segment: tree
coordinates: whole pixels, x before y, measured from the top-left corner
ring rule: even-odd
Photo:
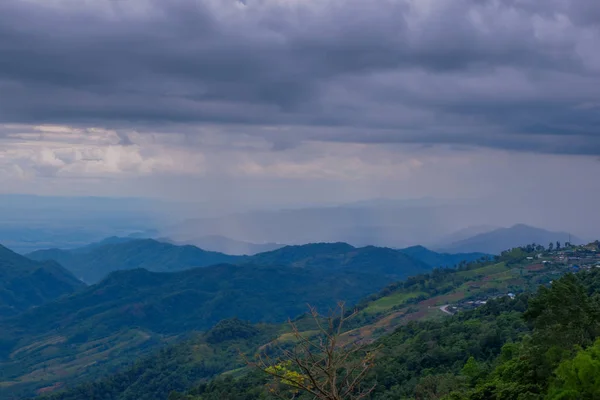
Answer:
[[[562,362],[556,370],[556,377],[550,388],[548,398],[554,400],[574,400],[597,399],[600,392],[600,341],[597,341],[594,345],[585,350],[580,350],[574,358]]]
[[[584,346],[590,345],[600,333],[600,313],[597,300],[587,295],[585,288],[574,274],[568,274],[554,282],[550,288],[540,287],[538,295],[529,302],[529,308],[524,314],[525,319],[531,323],[535,329],[536,341],[538,345],[557,346],[561,348],[572,349],[575,345]]]
[[[343,303],[339,303],[337,309],[325,318],[317,312],[315,308],[309,306],[310,314],[318,332],[316,335],[303,334],[295,323],[290,320],[289,323],[294,343],[289,348],[279,344],[275,350],[266,349],[257,355],[256,361],[250,361],[246,359],[249,366],[259,369],[274,379],[269,385],[269,392],[282,399],[296,399],[303,393],[310,394],[314,400],[358,400],[368,398],[376,386],[364,386],[364,378],[374,365],[374,351],[367,351],[367,345],[359,340],[346,344],[342,339],[344,324],[356,315],[356,311],[347,315]],[[275,352],[276,357],[269,356],[268,352]]]
[[[552,251],[554,247],[554,243],[552,242],[550,242],[548,247],[548,251]]]
[[[560,250],[561,248],[561,244],[558,240],[556,243],[556,250]]]
[[[463,367],[461,371],[462,375],[468,378],[471,383],[475,383],[482,375],[484,371],[481,366],[473,356],[471,356]]]

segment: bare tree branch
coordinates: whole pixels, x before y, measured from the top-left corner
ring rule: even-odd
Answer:
[[[274,379],[270,392],[281,399],[294,400],[299,391],[312,395],[314,400],[359,400],[368,398],[376,386],[362,388],[362,384],[374,364],[375,353],[366,351],[367,346],[357,341],[344,345],[339,341],[344,332],[344,324],[358,314],[356,310],[346,315],[345,304],[339,301],[336,310],[331,310],[327,317],[321,316],[314,307],[309,306],[309,314],[318,330],[316,335],[303,334],[294,322],[288,320],[294,341],[290,348],[285,348],[282,343],[277,343],[277,358],[272,358],[263,353],[257,355],[257,362],[251,362],[244,357],[247,364],[264,372]],[[281,386],[289,389],[281,391]]]

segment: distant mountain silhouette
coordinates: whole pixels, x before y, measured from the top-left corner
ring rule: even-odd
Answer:
[[[233,238],[243,241],[267,243],[272,242],[294,244],[314,242],[346,242],[356,246],[374,245],[378,246],[399,247],[428,243],[450,233],[467,220],[475,220],[480,210],[468,203],[443,201],[431,199],[407,200],[403,201],[377,199],[338,206],[280,210],[252,211],[217,217],[190,219],[165,228],[161,232],[161,236],[168,237],[180,242],[193,242],[198,238],[215,235]]]
[[[327,270],[366,271],[375,272],[389,276],[403,277],[422,272],[433,267],[453,266],[463,261],[469,261],[479,258],[484,254],[445,254],[437,253],[420,246],[416,246],[398,251],[390,248],[370,246],[362,247],[355,247],[346,243],[316,243],[301,245],[287,246],[249,256],[238,256],[209,251],[190,245],[180,245],[149,239],[139,239],[111,237],[102,241],[72,250],[51,249],[37,251],[26,255],[32,259],[40,261],[53,260],[64,266],[84,282],[91,284],[98,282],[114,271],[142,268],[156,272],[171,272],[224,263],[237,264],[251,262],[258,265],[269,265],[317,268]]]
[[[87,245],[73,249],[68,250],[73,253],[85,253],[100,247],[107,245],[111,245],[124,243],[131,242],[137,239],[133,237],[127,237],[111,236],[97,242],[91,243]],[[145,237],[140,239],[146,239]]]
[[[179,271],[196,267],[203,267],[220,263],[232,263],[241,262],[243,258],[215,252],[206,251],[192,245],[179,246],[150,239],[109,238],[103,242],[97,243],[73,250],[62,250],[58,249],[40,250],[26,255],[30,258],[36,260],[53,260],[58,262],[73,273],[77,277],[85,282],[90,284],[98,282],[114,271],[142,268],[156,272],[168,272]]]
[[[40,305],[64,295],[72,293],[86,286],[64,268],[53,261],[43,262],[33,261],[10,250],[0,245],[0,316],[8,316],[16,314],[31,307]]]
[[[191,238],[182,242],[170,238],[160,239],[158,240],[170,242],[174,244],[189,244],[194,245],[206,250],[214,251],[232,255],[253,255],[264,252],[275,250],[284,247],[286,244],[270,243],[266,243],[260,244],[235,240],[224,236],[216,235],[209,235],[196,238]]]
[[[289,265],[293,267],[311,268],[330,271],[341,270],[373,273],[390,276],[405,277],[424,272],[431,269],[431,265],[396,250],[388,248],[369,246],[357,248],[345,243],[317,243],[295,246],[289,246],[269,252],[258,254],[251,258],[252,262],[262,265]]]
[[[487,225],[476,225],[460,229],[449,234],[429,245],[429,247],[434,248],[443,248],[452,244],[469,238],[477,235],[493,231],[501,228],[501,226]]]
[[[478,252],[449,254],[450,253],[438,253],[422,246],[413,246],[411,247],[399,250],[399,251],[425,263],[433,267],[454,267],[463,262],[472,262],[488,256],[490,255],[488,254]]]
[[[558,241],[562,243],[569,241],[569,234],[565,232],[554,232],[539,228],[533,227],[523,224],[518,224],[508,228],[501,228],[488,232],[482,233],[450,244],[439,250],[455,253],[464,252],[480,252],[492,254],[498,254],[504,250],[533,243],[548,246],[549,243]],[[571,235],[571,242],[575,244],[582,243],[581,239]]]

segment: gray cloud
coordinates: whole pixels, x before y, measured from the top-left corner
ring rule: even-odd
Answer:
[[[0,121],[7,123],[49,123],[143,129],[173,129],[193,131],[201,124],[224,124],[250,135],[262,135],[273,142],[273,150],[284,150],[303,140],[473,145],[551,153],[600,154],[600,56],[597,50],[600,39],[600,3],[594,0],[517,1],[513,0],[446,0],[433,2],[417,0],[274,1],[128,0],[73,3],[59,1],[29,2],[5,0],[0,5]],[[264,130],[275,125],[286,129]],[[131,142],[125,134],[122,145]]]

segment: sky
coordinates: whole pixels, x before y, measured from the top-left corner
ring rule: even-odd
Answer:
[[[477,198],[494,206],[509,203],[523,215],[534,213],[542,221],[563,212],[572,225],[581,224],[592,233],[600,190],[600,3],[596,0],[24,0],[4,0],[0,2],[0,192],[51,195],[137,196],[202,202],[219,208],[289,206],[340,203],[371,198]]]

